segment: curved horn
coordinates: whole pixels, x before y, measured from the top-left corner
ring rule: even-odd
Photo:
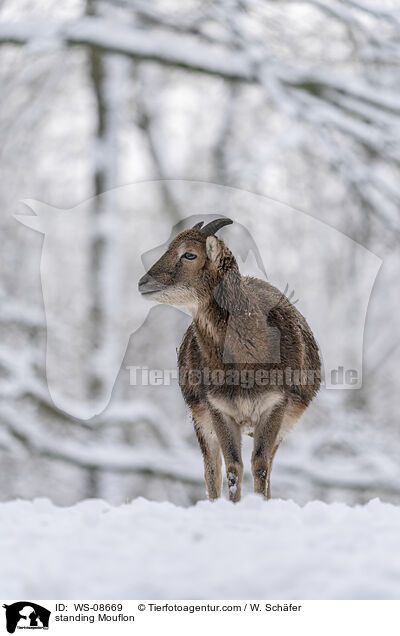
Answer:
[[[204,222],[205,221],[202,221],[197,223],[190,229],[199,229],[203,226]]]
[[[201,230],[201,234],[206,237],[213,235],[220,229],[226,225],[232,224],[234,222],[230,219],[226,218],[221,218],[212,221],[205,226]]]

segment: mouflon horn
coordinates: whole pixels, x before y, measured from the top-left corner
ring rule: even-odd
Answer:
[[[212,236],[220,229],[224,226],[234,223],[231,219],[224,217],[226,218],[222,218],[214,220],[209,223],[200,230],[201,234],[205,237]]]

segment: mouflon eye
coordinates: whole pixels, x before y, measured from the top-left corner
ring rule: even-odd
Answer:
[[[181,259],[182,258],[184,258],[188,260],[195,260],[197,257],[197,255],[192,253],[186,252],[182,255]]]

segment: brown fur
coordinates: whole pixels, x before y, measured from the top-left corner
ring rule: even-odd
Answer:
[[[252,467],[255,492],[270,497],[270,480],[273,458],[285,434],[303,413],[319,389],[320,381],[320,357],[312,332],[303,316],[278,289],[266,282],[240,274],[236,260],[224,242],[214,236],[204,237],[198,227],[182,232],[173,240],[165,253],[140,281],[140,290],[160,302],[188,307],[194,317],[179,350],[178,361],[182,394],[192,413],[196,433],[204,458],[206,483],[209,499],[215,499],[221,495],[222,476],[221,467],[221,450],[224,457],[231,501],[240,501],[243,466],[241,455],[241,434],[246,432],[254,436]],[[237,382],[238,378],[253,376],[260,378],[264,372],[284,382]],[[221,384],[204,377],[204,370],[224,373],[225,381]],[[288,374],[288,370],[295,371],[299,377],[308,373],[308,382],[298,383],[295,376]],[[198,257],[190,261],[183,255],[188,252]],[[197,374],[197,381],[190,381]]]

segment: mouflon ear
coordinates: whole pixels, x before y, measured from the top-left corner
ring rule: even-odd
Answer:
[[[206,253],[208,261],[213,265],[214,269],[222,275],[225,275],[229,273],[237,275],[239,271],[237,263],[232,253],[222,240],[214,236],[211,236],[206,238]]]
[[[222,253],[220,241],[214,236],[209,236],[206,240],[206,253],[209,260],[214,264],[218,264],[220,257]]]

